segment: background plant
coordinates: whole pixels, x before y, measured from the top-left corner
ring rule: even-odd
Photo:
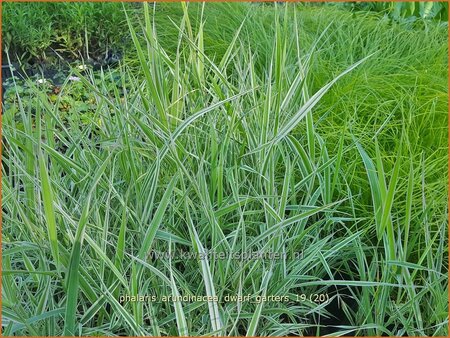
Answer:
[[[82,84],[65,83],[55,98],[29,80],[23,93],[16,84],[15,98],[4,116],[2,181],[3,189],[3,314],[5,335],[325,335],[447,335],[448,310],[447,171],[448,155],[447,28],[434,23],[414,29],[382,20],[377,14],[358,15],[332,7],[270,6],[223,4],[158,4],[154,9],[145,4],[140,23],[127,18],[133,51],[115,72],[78,74]],[[221,299],[227,294],[289,295],[291,302],[227,302],[119,303],[119,295],[216,295]],[[215,260],[149,259],[149,251],[172,251],[241,253],[247,251],[303,253],[302,260]],[[67,95],[83,101],[95,97],[88,124],[75,117],[70,124],[61,113],[61,104]],[[297,294],[328,293],[332,302],[325,304],[294,300]],[[236,17],[223,28],[220,17],[230,12]],[[80,93],[82,87],[88,94],[85,99]]]
[[[361,10],[365,11],[369,10],[386,14],[390,17],[397,21],[401,20],[414,21],[418,19],[431,20],[448,21],[448,2],[431,1],[411,2],[400,2],[392,1],[390,2],[352,2],[337,4],[336,5],[350,8],[353,10]]]
[[[121,3],[95,3],[91,2],[66,4],[38,3],[12,3],[4,3],[2,17],[3,53],[8,51],[14,60],[28,61],[32,58],[40,60],[53,56],[55,51],[68,58],[88,57],[87,51],[91,53],[91,57],[96,57],[104,53],[109,49],[123,49],[124,35],[126,28]],[[3,60],[6,60],[5,54]]]

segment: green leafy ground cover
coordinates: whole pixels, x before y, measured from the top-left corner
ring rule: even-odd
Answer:
[[[447,27],[436,22],[419,21],[405,26],[376,14],[353,13],[334,7],[219,3],[215,4],[162,4],[140,8],[140,21],[129,12],[128,30],[132,46],[117,69],[98,72],[73,68],[70,75],[81,79],[58,86],[16,80],[3,105],[2,190],[3,198],[2,311],[4,335],[335,335],[448,335],[448,199],[448,140]],[[248,252],[279,253],[283,258],[243,260],[232,256]],[[216,301],[160,301],[165,296],[207,296]],[[207,252],[222,253],[224,259],[185,259],[183,253],[202,255]],[[124,296],[154,296],[157,301],[124,302]],[[250,301],[225,301],[227,295],[251,295]],[[154,257],[156,253],[178,253],[170,259]]]

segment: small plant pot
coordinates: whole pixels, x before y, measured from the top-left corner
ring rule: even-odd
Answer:
[[[11,65],[7,64],[3,64],[2,67],[2,79],[3,83],[6,79],[13,77],[11,76],[20,76],[24,73],[20,70],[20,66],[19,63],[15,62],[12,62]]]
[[[9,65],[2,65],[2,81],[3,81],[8,78],[12,77],[13,74],[12,73],[11,69]]]

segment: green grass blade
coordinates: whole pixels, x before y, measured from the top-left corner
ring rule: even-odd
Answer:
[[[178,179],[178,175],[175,175],[171,180],[166,189],[158,207],[152,220],[148,226],[140,249],[137,257],[142,260],[146,257],[151,247],[153,241],[161,223],[168,205],[172,196],[172,192]]]
[[[82,242],[83,242],[84,232],[88,221],[92,196],[99,181],[103,173],[106,169],[110,161],[110,157],[108,157],[96,172],[80,218],[73,246],[67,273],[67,295],[65,317],[63,335],[68,336],[76,335],[75,327],[78,298],[79,276],[79,270]]]
[[[260,302],[257,306],[255,312],[254,312],[248,328],[246,336],[248,337],[252,337],[256,335],[256,331],[260,320],[262,311],[264,304],[264,302]],[[266,271],[263,277],[261,285],[261,296],[265,297],[266,295],[267,290],[269,281],[272,275],[272,271],[271,270],[267,271]]]
[[[59,271],[59,253],[58,249],[57,228],[56,221],[55,212],[53,204],[55,201],[55,199],[48,172],[42,152],[39,152],[39,164],[41,179],[41,190],[43,199],[44,207],[44,212],[47,225],[47,232],[55,266]]]

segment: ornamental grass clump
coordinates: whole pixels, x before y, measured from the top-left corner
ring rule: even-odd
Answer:
[[[73,70],[91,103],[87,121],[61,118],[61,100],[74,81],[66,80],[54,101],[45,90],[28,81],[31,92],[27,98],[17,90],[13,104],[4,112],[2,181],[3,197],[3,334],[8,335],[250,336],[317,335],[447,335],[447,245],[447,81],[441,67],[447,67],[447,46],[442,27],[430,25],[426,31],[404,31],[400,25],[389,25],[372,16],[358,17],[333,7],[265,6],[250,4],[157,4],[153,7],[144,2],[141,24],[126,16],[134,49],[115,70]],[[217,14],[227,8],[241,14],[244,20],[226,25]],[[222,34],[227,47],[214,50],[206,42]],[[261,253],[267,256],[243,260],[243,253]]]

